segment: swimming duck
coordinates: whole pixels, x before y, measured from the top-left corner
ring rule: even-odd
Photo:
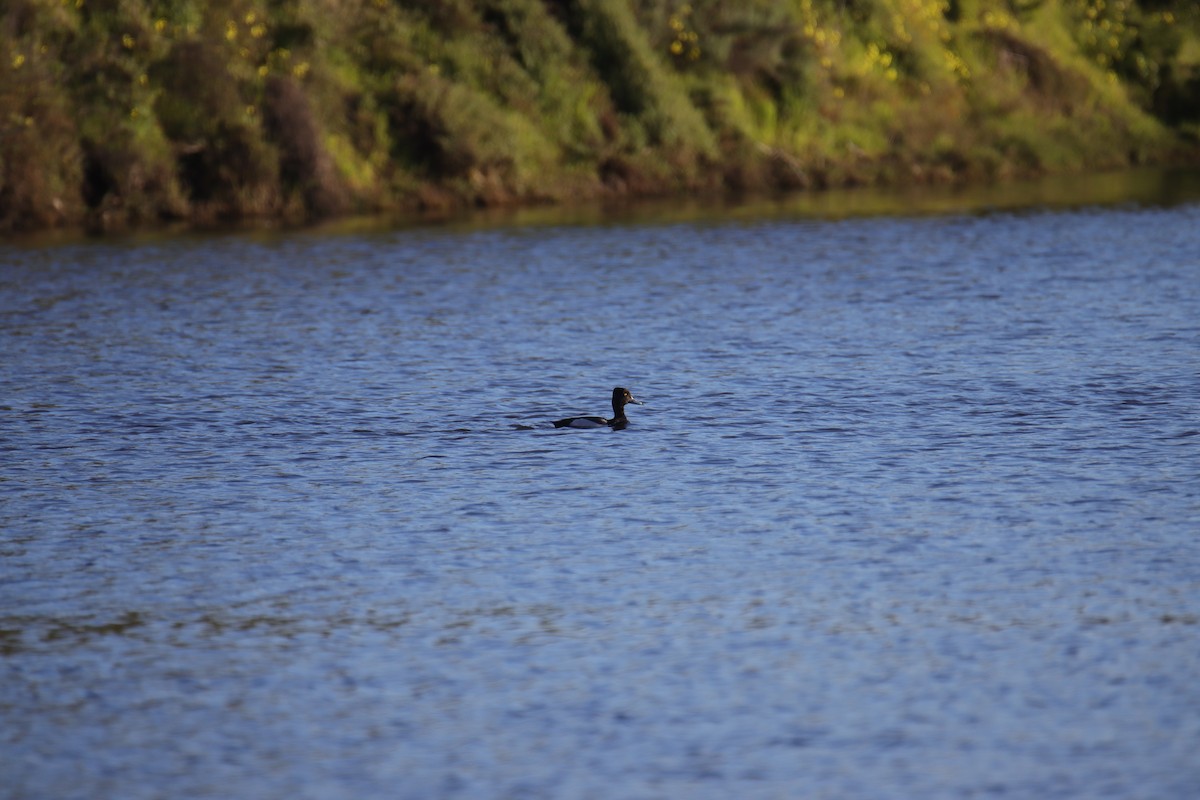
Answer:
[[[625,415],[624,408],[627,403],[642,404],[642,402],[634,398],[629,390],[618,386],[612,390],[612,404],[614,416],[611,420],[597,416],[580,416],[564,418],[553,422],[554,427],[590,428],[611,427],[615,429],[622,429],[629,423]]]

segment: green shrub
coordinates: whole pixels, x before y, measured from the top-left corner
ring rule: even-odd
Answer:
[[[594,67],[609,89],[617,108],[647,134],[649,145],[689,149],[703,156],[715,156],[716,143],[702,116],[691,104],[681,84],[670,79],[660,58],[656,55],[643,35],[628,4],[622,0],[577,0],[573,5],[572,23],[579,41],[591,54]]]
[[[1200,140],[1200,7],[1187,0],[363,0],[328,3],[303,0],[9,0],[0,27],[0,229],[92,221],[98,227],[179,217],[197,220],[268,215],[300,220],[357,209],[457,205],[727,187],[743,190],[872,181],[940,180],[1119,164],[1170,156]]]
[[[56,56],[62,44],[71,34],[71,18],[37,3],[12,2],[0,31],[0,218],[0,230],[37,228],[80,217],[83,209],[79,188],[82,182],[82,162],[72,100],[64,86],[68,71]]]

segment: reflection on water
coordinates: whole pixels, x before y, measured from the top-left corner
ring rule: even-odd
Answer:
[[[1052,175],[1034,179],[999,182],[991,184],[933,185],[917,184],[905,187],[859,187],[790,193],[776,197],[744,197],[740,198],[698,197],[629,202],[472,211],[455,222],[465,226],[642,223],[650,221],[656,224],[693,222],[752,221],[805,218],[839,220],[866,217],[1023,212],[1137,205],[1174,206],[1200,200],[1200,170],[1193,168],[1168,169],[1151,167],[1082,175]],[[350,219],[328,224],[328,231],[376,230],[383,222],[374,219]]]
[[[1200,504],[1200,205],[937,216],[936,195],[976,211],[1007,207],[1003,191],[978,202],[950,188],[923,195],[912,216],[858,217],[895,210],[869,191],[726,209],[682,209],[653,224],[575,225],[520,211],[525,226],[482,225],[166,238],[0,249],[0,751],[12,797],[956,797],[980,795],[1189,798],[1197,784],[1200,546],[1193,531]],[[549,421],[576,413],[605,413],[616,384],[642,399],[625,431],[554,429]],[[1039,207],[1060,205],[1046,186]]]

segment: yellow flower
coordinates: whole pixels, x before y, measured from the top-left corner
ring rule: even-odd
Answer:
[[[135,42],[134,38],[130,34],[126,34],[122,36],[122,45],[127,49],[133,49]]]
[[[20,69],[24,64],[26,60],[25,56],[19,53],[13,56],[12,63],[13,69]]]

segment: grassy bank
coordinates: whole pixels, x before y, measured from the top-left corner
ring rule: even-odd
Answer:
[[[199,223],[260,218],[302,221],[346,213],[561,201],[583,197],[814,188],[850,184],[999,178],[1050,171],[1096,169],[1195,156],[1200,130],[1200,12],[1191,0],[690,0],[213,0],[9,0],[0,31],[0,231],[83,224],[98,230],[182,220]]]

